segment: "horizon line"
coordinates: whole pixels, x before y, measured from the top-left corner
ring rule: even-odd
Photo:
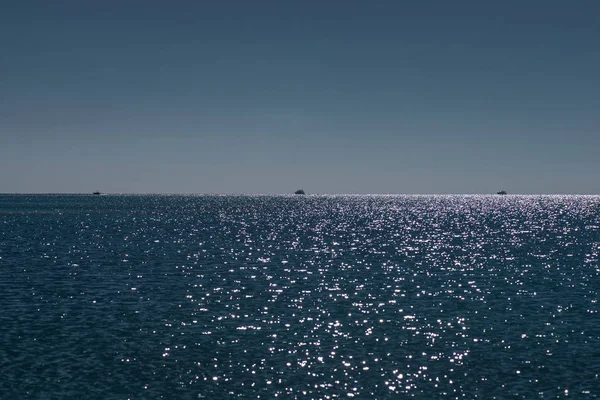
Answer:
[[[317,196],[497,196],[499,197],[512,196],[600,196],[600,193],[509,193],[505,194],[493,193],[317,193],[295,194],[293,192],[277,193],[254,193],[232,192],[223,192],[221,193],[215,192],[116,192],[101,192],[98,194],[102,196],[119,195],[169,195],[192,196],[290,196],[294,197]],[[68,195],[99,196],[93,192],[0,192],[0,195]]]

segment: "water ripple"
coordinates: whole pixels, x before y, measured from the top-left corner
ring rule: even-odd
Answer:
[[[599,306],[600,196],[11,196],[0,196],[0,392],[8,398],[265,398],[319,399],[412,397],[417,398],[597,398],[600,394],[600,329]]]

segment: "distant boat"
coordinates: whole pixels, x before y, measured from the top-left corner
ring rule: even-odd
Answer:
[[[506,195],[507,193],[507,192],[503,190],[496,193],[498,195]]]
[[[101,195],[101,192],[97,191],[93,192],[93,195]]]
[[[304,195],[305,193],[303,189],[298,189],[300,190],[296,190],[294,193],[294,194],[299,195]]]

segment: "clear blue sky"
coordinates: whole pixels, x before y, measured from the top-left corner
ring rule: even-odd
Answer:
[[[301,187],[310,193],[488,193],[503,189],[513,193],[600,193],[600,0],[409,1],[277,1],[15,0],[0,3],[0,192],[60,192],[289,193]]]

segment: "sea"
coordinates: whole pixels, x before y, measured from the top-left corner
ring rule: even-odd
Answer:
[[[0,399],[514,399],[599,398],[600,394],[600,196],[425,195],[0,195]]]

